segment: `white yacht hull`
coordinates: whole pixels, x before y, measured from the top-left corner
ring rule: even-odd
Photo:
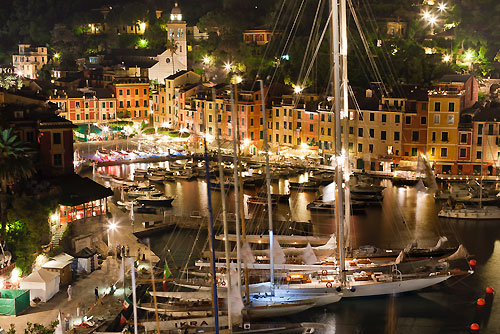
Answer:
[[[448,218],[458,219],[479,220],[489,220],[500,219],[500,208],[494,207],[485,207],[480,209],[442,209],[438,214],[439,217]]]

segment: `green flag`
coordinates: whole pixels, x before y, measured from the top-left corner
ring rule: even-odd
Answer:
[[[166,260],[165,259],[164,272],[164,279],[166,279],[170,277],[171,276],[171,272],[169,268]]]

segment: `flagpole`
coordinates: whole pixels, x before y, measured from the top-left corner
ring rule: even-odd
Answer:
[[[124,256],[122,256],[122,261],[123,277],[123,286],[122,284],[123,290],[123,296],[125,302],[125,295],[126,297],[125,288],[125,265]]]
[[[206,179],[207,187],[207,200],[209,215],[209,225],[212,263],[211,262],[212,270],[213,298],[214,318],[215,333],[218,334],[219,332],[219,320],[218,299],[217,290],[216,271],[216,267],[215,263],[216,259],[215,254],[215,241],[214,236],[213,221],[213,217],[211,195],[210,177],[209,164],[208,153],[206,139],[204,139],[204,144],[205,148],[204,152],[205,164]]]
[[[155,310],[155,314],[157,329],[157,333],[160,333],[159,319],[158,312],[158,308],[156,292],[155,283],[154,272],[152,263],[151,258],[151,256],[148,256],[150,266],[152,283],[153,297],[154,304]],[[150,243],[148,241],[148,247],[151,251]]]
[[[133,257],[129,258],[129,259],[131,266],[131,274],[133,302],[133,306],[134,326],[134,334],[138,334],[137,315],[137,301],[136,292],[135,271],[135,267]]]

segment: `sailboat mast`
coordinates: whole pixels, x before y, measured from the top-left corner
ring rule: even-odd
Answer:
[[[274,272],[273,239],[273,226],[272,211],[271,188],[271,180],[269,164],[269,148],[268,143],[267,124],[265,104],[265,99],[263,82],[262,80],[258,80],[260,83],[261,105],[261,109],[263,120],[264,150],[265,148],[266,174],[266,180],[267,198],[268,210],[269,232],[269,245],[270,267],[270,277],[271,291],[274,295]]]
[[[135,271],[135,267],[133,258],[129,258],[128,260],[129,260],[131,268],[131,276],[132,294],[133,300],[132,298],[133,305],[133,309],[134,329],[134,334],[138,334],[137,303],[136,288]]]
[[[481,167],[480,186],[480,198],[479,207],[482,208],[483,186],[483,164],[485,152],[484,145],[485,140],[487,140],[487,136],[483,136],[482,144],[481,161]],[[485,131],[484,129],[483,131]]]
[[[237,143],[237,130],[238,126],[235,107],[234,96],[234,90],[231,84],[231,91],[230,98],[232,113],[232,122],[233,152],[234,188],[235,202],[236,238],[237,260],[237,265],[238,279],[237,284],[240,294],[241,292],[241,261],[240,222],[240,208],[238,180],[238,159],[237,154],[238,150]]]
[[[335,171],[336,185],[336,196],[335,217],[337,228],[338,247],[339,259],[339,270],[342,282],[344,282],[345,260],[344,237],[344,228],[343,185],[342,165],[340,163],[340,158],[342,154],[341,127],[341,119],[340,114],[341,106],[340,81],[339,32],[339,10],[337,0],[331,0],[330,4],[332,16],[331,25],[331,50],[333,57],[333,70],[332,74],[333,80],[334,105],[335,127],[335,151],[336,167]]]
[[[227,269],[226,274],[227,286],[228,322],[229,332],[232,333],[232,319],[231,308],[232,304],[230,296],[231,296],[231,277],[230,256],[228,234],[227,212],[226,205],[225,192],[224,175],[222,162],[221,141],[219,130],[219,126],[218,121],[219,111],[217,106],[215,88],[212,89],[212,94],[215,106],[217,121],[216,119],[215,125],[217,136],[217,146],[218,154],[217,154],[219,169],[219,179],[221,191],[222,213],[223,224],[224,234],[224,240],[226,263],[226,267]]]
[[[347,72],[348,74],[347,61],[347,9],[346,0],[340,0],[340,13],[339,17],[340,25],[340,52],[342,60],[342,102],[341,117],[343,117],[344,135],[344,147],[348,148],[349,138],[349,119],[348,96],[348,79]],[[345,185],[346,183],[345,196],[345,235],[344,239],[346,243],[345,247],[349,250],[350,248],[350,219],[351,213],[349,178],[350,173],[349,158],[349,150],[346,148],[346,153],[344,167]]]
[[[204,139],[204,149],[205,167],[207,187],[207,200],[209,215],[209,224],[211,255],[212,261],[211,265],[212,273],[213,295],[214,321],[215,333],[219,334],[219,318],[218,305],[217,284],[216,267],[215,263],[216,259],[215,252],[215,242],[213,224],[213,214],[211,196],[210,174],[209,170],[209,166],[208,151],[207,146],[206,139]]]

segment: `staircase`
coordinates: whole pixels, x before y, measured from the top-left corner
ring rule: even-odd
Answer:
[[[58,247],[60,243],[60,239],[61,240],[66,226],[59,228],[56,232],[52,234],[51,242],[52,242],[53,247]]]

